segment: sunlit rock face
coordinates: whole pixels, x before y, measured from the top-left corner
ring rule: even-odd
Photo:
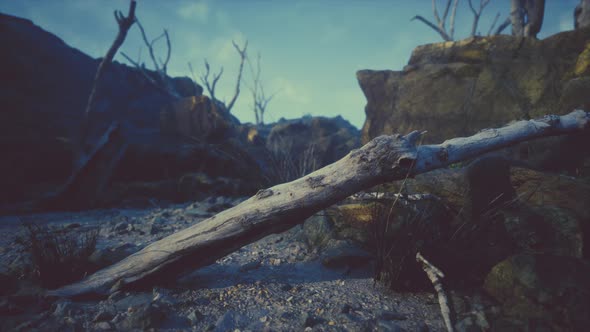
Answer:
[[[413,52],[408,65],[401,71],[383,71],[363,70],[357,72],[357,79],[367,99],[365,111],[367,116],[362,132],[362,143],[382,134],[405,133],[414,130],[427,130],[424,142],[437,143],[449,138],[474,134],[481,129],[503,125],[511,121],[536,117],[547,114],[564,114],[575,108],[590,108],[590,46],[590,28],[584,28],[557,34],[542,40],[530,38],[519,38],[505,35],[472,38],[460,41],[429,44],[417,47]]]

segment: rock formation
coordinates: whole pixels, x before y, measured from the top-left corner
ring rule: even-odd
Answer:
[[[63,183],[72,171],[73,143],[83,118],[83,114],[99,59],[93,59],[27,20],[0,13],[0,33],[4,47],[0,60],[0,71],[4,74],[0,84],[0,100],[4,108],[0,115],[0,146],[3,152],[0,165],[0,201],[5,204],[28,200]],[[190,173],[191,178],[205,178],[204,183],[218,183],[241,177],[250,182],[230,193],[245,194],[257,189],[254,178],[259,172],[256,163],[246,159],[236,162],[235,157],[244,153],[234,141],[219,145],[219,128],[230,128],[238,123],[234,117],[207,106],[207,98],[201,95],[203,89],[188,78],[182,77],[170,79],[183,99],[175,101],[148,83],[135,68],[114,62],[105,73],[100,83],[100,95],[91,118],[91,136],[100,135],[114,120],[122,124],[124,137],[130,146],[114,172],[114,182],[119,184],[116,195],[110,200],[120,200],[122,193],[138,192],[137,186],[154,194],[154,187],[177,188],[183,176]],[[174,120],[183,121],[182,115],[189,115],[194,121],[182,122],[187,125],[199,122],[199,130],[205,129],[206,135],[178,127]],[[173,190],[165,198],[170,199],[193,198]],[[212,185],[200,188],[216,188]]]
[[[542,40],[501,35],[488,37],[479,37],[453,42],[437,43],[416,47],[408,64],[402,71],[380,70],[362,70],[357,72],[358,81],[367,99],[366,112],[367,117],[361,133],[363,143],[379,135],[397,133],[405,133],[415,130],[428,130],[423,142],[440,142],[447,138],[470,135],[483,128],[494,127],[510,121],[537,117],[543,114],[564,114],[577,107],[589,109],[590,97],[587,93],[590,88],[590,30],[586,28],[560,33]]]

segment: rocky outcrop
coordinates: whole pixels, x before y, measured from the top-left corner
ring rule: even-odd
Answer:
[[[453,42],[436,43],[417,47],[413,52],[408,65],[401,71],[384,71],[362,70],[357,73],[358,81],[367,99],[366,111],[367,117],[362,130],[363,143],[381,134],[404,133],[414,130],[427,130],[423,142],[439,142],[449,138],[471,135],[484,128],[496,127],[515,120],[537,117],[547,114],[562,114],[578,107],[587,109],[590,105],[590,96],[586,93],[590,88],[590,30],[586,28],[560,33],[542,40],[501,35],[488,37],[479,37]]]
[[[288,120],[282,119],[278,122],[271,125],[266,140],[266,149],[272,153],[279,165],[283,163],[293,169],[282,170],[290,172],[291,180],[334,162],[348,154],[351,150],[360,146],[360,138],[359,131],[352,125],[340,116],[333,118],[308,116],[300,119]]]
[[[197,139],[203,141],[223,140],[224,138],[234,136],[233,132],[239,121],[226,110],[212,102],[209,97],[200,95],[183,98],[168,105],[161,111],[161,129],[164,134],[176,134]]]
[[[3,41],[3,51],[0,57],[0,71],[4,74],[0,84],[0,101],[4,108],[0,115],[0,148],[2,152],[0,167],[0,201],[4,204],[26,200],[62,184],[72,171],[73,149],[95,73],[100,59],[94,59],[69,46],[57,37],[24,19],[0,14],[0,37]],[[207,183],[226,182],[238,178],[251,183],[236,192],[247,194],[251,192],[255,176],[259,175],[258,166],[252,159],[242,158],[245,153],[239,142],[226,133],[239,123],[234,117],[213,107],[207,97],[201,96],[202,88],[186,77],[170,79],[181,100],[175,101],[150,84],[136,69],[115,62],[108,67],[99,85],[99,95],[96,108],[91,115],[91,137],[100,135],[114,120],[122,125],[124,140],[130,144],[126,153],[114,171],[113,181],[124,186],[128,184],[133,188],[151,182],[154,188],[160,183],[166,183],[165,187],[187,188],[196,186],[178,185],[185,174],[199,173],[200,178],[208,177]],[[177,190],[175,197],[187,196]],[[134,192],[129,189],[117,192]]]
[[[502,303],[501,310],[493,320],[492,330],[516,330],[523,331],[540,330],[563,331],[582,331],[587,329],[590,322],[590,299],[588,295],[590,291],[590,262],[576,258],[552,255],[534,254],[520,254],[509,258],[494,267],[485,280],[485,290],[497,300]]]

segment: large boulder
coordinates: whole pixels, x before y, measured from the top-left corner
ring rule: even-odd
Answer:
[[[582,331],[587,330],[590,323],[590,282],[590,262],[578,258],[541,254],[520,254],[506,259],[494,267],[486,278],[484,288],[493,297],[501,303],[501,311],[492,320],[492,330],[529,331]]]
[[[341,159],[353,149],[360,146],[360,133],[354,126],[340,116],[332,118],[307,116],[299,119],[287,120],[282,119],[278,122],[271,125],[271,129],[266,138],[266,147],[273,157],[274,168],[279,168],[280,181],[292,180],[317,169]],[[260,128],[260,133],[264,134],[264,128]]]
[[[543,219],[551,223],[548,233],[552,234],[556,241],[563,244],[556,247],[557,252],[564,250],[574,256],[578,256],[581,249],[583,258],[590,258],[590,211],[587,206],[590,201],[590,181],[557,174],[546,173],[524,168],[512,168],[510,173],[511,181],[517,195],[527,205],[537,211],[537,215],[545,216]]]
[[[161,113],[161,128],[163,133],[168,134],[177,134],[203,141],[222,140],[226,137],[233,136],[232,132],[239,123],[239,121],[223,108],[219,106],[206,96],[191,96],[175,101],[163,109]]]
[[[394,183],[386,190],[411,194],[431,193],[439,197],[452,211],[451,236],[431,257],[448,274],[450,282],[462,285],[478,285],[493,266],[510,256],[523,251],[589,258],[590,216],[586,206],[590,200],[590,188],[587,180],[518,167],[510,167],[514,162],[499,156],[480,158],[464,167],[440,170],[420,175],[400,183]],[[354,219],[363,220],[362,214]]]
[[[588,55],[590,51],[590,30],[586,28],[560,33],[543,40],[502,35],[486,37],[477,37],[459,41],[430,44],[417,47],[403,71],[383,71],[363,70],[357,72],[357,79],[367,99],[366,111],[367,117],[362,130],[362,142],[383,134],[406,133],[412,130],[426,130],[425,142],[440,142],[448,138],[472,135],[483,128],[496,127],[514,120],[532,118],[547,114],[563,114],[577,107],[588,108],[590,104],[590,95],[584,92],[590,89],[590,63]]]

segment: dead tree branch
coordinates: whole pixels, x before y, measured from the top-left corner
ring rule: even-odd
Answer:
[[[447,0],[442,18],[439,14],[436,5],[436,0],[432,0],[433,12],[436,24],[419,15],[413,17],[412,20],[419,20],[440,34],[444,41],[454,41],[454,35],[456,12],[458,4],[458,0],[453,1],[451,8],[451,0]],[[472,0],[468,0],[469,7],[474,16],[470,33],[470,37],[474,37],[478,34],[477,30],[482,13],[485,7],[489,4],[490,0],[480,0],[478,8],[474,5]],[[487,35],[498,35],[511,23],[510,16],[494,30],[501,14],[499,12],[495,17]],[[449,24],[449,31],[447,32],[445,25],[450,9],[451,13]]]
[[[275,92],[271,95],[267,97],[262,83],[261,72],[261,56],[259,52],[256,61],[256,70],[248,57],[247,59],[250,71],[252,78],[252,84],[249,88],[252,94],[253,102],[253,111],[255,115],[255,120],[257,125],[264,125],[264,115],[269,102],[273,99],[277,92]]]
[[[531,37],[536,38],[542,26],[544,15],[545,0],[511,0],[511,11],[510,15],[512,26],[512,34],[516,36]]]
[[[230,112],[234,105],[239,95],[244,63],[246,61],[247,55],[246,50],[247,52],[248,41],[246,41],[244,47],[241,49],[235,41],[232,41],[232,44],[240,56],[240,64],[238,74],[236,81],[236,85],[234,94],[228,105],[222,102],[215,96],[215,92],[216,86],[223,73],[223,67],[221,67],[219,72],[213,75],[212,79],[210,81],[209,75],[211,74],[211,70],[210,65],[207,59],[204,60],[205,69],[205,73],[200,76],[200,80],[207,90],[212,101],[218,104],[223,104],[226,110]],[[192,66],[189,62],[189,67],[192,73]]]
[[[480,0],[479,8],[476,10],[472,2],[472,0],[468,0],[469,7],[472,12],[474,16],[470,37],[476,36],[478,24],[481,16],[481,14],[484,8],[489,4],[490,0]],[[495,20],[497,20],[498,16],[497,15]]]
[[[495,35],[499,35],[505,28],[509,26],[511,22],[510,20],[510,16],[505,19],[494,31],[494,27],[495,28],[499,18],[501,17],[500,13],[497,13],[493,21],[493,22],[488,31],[488,36]]]
[[[238,205],[201,222],[153,243],[136,253],[113,265],[103,269],[79,282],[48,292],[54,296],[76,296],[93,294],[104,295],[123,288],[150,284],[162,277],[175,275],[181,272],[208,265],[244,246],[273,233],[283,232],[300,223],[313,214],[340,201],[353,194],[381,183],[403,179],[475,157],[485,153],[536,138],[576,133],[590,129],[590,113],[578,110],[564,116],[548,116],[535,120],[524,120],[496,129],[486,129],[470,137],[454,138],[437,145],[417,145],[422,133],[415,131],[405,135],[380,136],[336,162],[296,180],[259,191],[256,195]]]
[[[411,20],[418,20],[422,22],[440,34],[444,41],[452,41],[454,37],[454,31],[455,17],[458,4],[458,0],[454,0],[453,5],[451,12],[450,23],[450,32],[447,32],[445,27],[447,18],[451,4],[452,0],[447,0],[444,13],[442,19],[439,15],[436,4],[436,0],[432,0],[433,13],[436,21],[436,25],[422,16],[418,15],[414,16]]]
[[[234,95],[230,101],[226,108],[228,112],[232,109],[239,95],[240,91],[240,87],[241,83],[244,64],[245,61],[247,56],[246,51],[247,51],[248,41],[246,41],[244,46],[241,50],[240,47],[234,42],[236,41],[232,41],[232,43],[234,47],[240,56],[240,63],[238,75],[236,82],[235,92]]]
[[[494,35],[498,35],[502,33],[511,23],[510,17],[511,16],[507,17],[503,23],[499,25],[497,29],[494,31]]]
[[[82,151],[84,148],[90,128],[90,114],[95,107],[95,106],[100,88],[99,86],[100,80],[106,70],[111,63],[118,50],[123,43],[131,26],[136,22],[135,13],[136,6],[137,4],[135,0],[131,0],[127,16],[124,16],[121,11],[115,10],[114,15],[119,28],[118,33],[115,39],[106,54],[103,58],[98,67],[94,78],[93,85],[84,113],[84,117],[81,128],[80,142]]]
[[[164,29],[163,33],[150,41],[143,27],[138,18],[136,18],[137,25],[140,30],[143,40],[147,48],[154,67],[155,78],[147,72],[144,64],[133,60],[126,54],[122,52],[122,56],[134,66],[148,82],[170,98],[172,99],[176,99],[180,97],[171,83],[167,75],[167,68],[171,55],[171,44],[168,32]],[[156,59],[154,48],[155,44],[164,37],[166,44],[166,56],[164,61],[160,58]]]
[[[201,75],[200,80],[207,90],[212,101],[216,102],[220,101],[215,97],[215,92],[216,86],[219,80],[223,73],[223,67],[221,67],[219,73],[213,75],[212,81],[209,80],[210,70],[210,65],[207,59],[204,59],[205,70],[205,74]],[[192,72],[192,66],[189,62],[189,67]]]
[[[444,278],[444,273],[439,269],[427,260],[418,252],[416,255],[416,261],[422,264],[423,269],[436,290],[438,296],[438,300],[443,318],[444,322],[448,332],[453,332],[454,330],[452,316],[452,312],[450,308],[448,298],[444,290],[441,279]]]

